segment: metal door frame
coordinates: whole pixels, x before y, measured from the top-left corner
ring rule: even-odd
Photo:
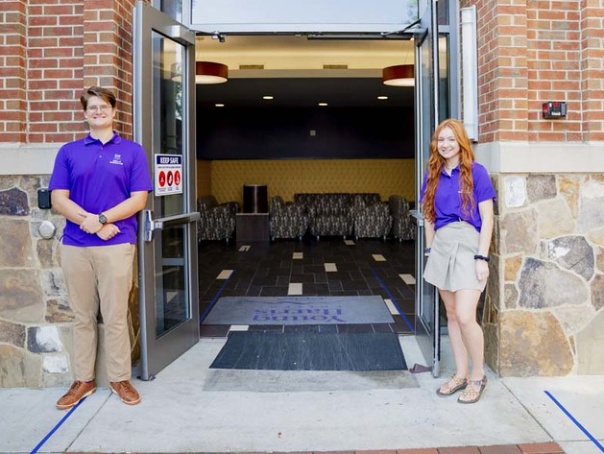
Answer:
[[[152,174],[154,169],[154,156],[163,152],[154,148],[159,128],[154,122],[157,113],[159,92],[154,83],[154,50],[152,44],[152,36],[162,36],[184,47],[181,118],[183,171],[182,212],[154,219],[154,210],[159,198],[155,194],[151,195],[141,216],[138,245],[139,265],[139,290],[141,345],[141,366],[140,375],[143,380],[153,379],[154,375],[199,341],[198,255],[195,227],[199,214],[196,210],[195,81],[195,34],[178,22],[142,1],[138,1],[135,7],[134,22],[134,98],[134,136],[136,141],[142,144],[151,160]],[[162,230],[181,227],[185,233],[183,237],[184,263],[187,311],[186,320],[160,336],[156,335],[156,310],[159,296],[156,287],[156,269],[158,265],[158,256],[154,242],[156,234],[160,237]]]

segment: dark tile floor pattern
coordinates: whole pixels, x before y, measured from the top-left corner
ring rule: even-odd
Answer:
[[[394,324],[357,325],[340,325],[329,327],[319,325],[293,326],[252,326],[249,330],[311,330],[336,329],[340,332],[360,331],[393,332],[401,334],[413,334],[415,319],[414,285],[408,285],[401,279],[400,274],[415,275],[414,243],[366,239],[357,241],[349,245],[341,238],[322,239],[318,241],[308,238],[302,241],[292,240],[281,240],[269,243],[204,242],[199,245],[199,272],[201,337],[226,337],[230,326],[203,324],[203,320],[215,302],[222,296],[287,296],[290,283],[301,283],[303,296],[349,296],[378,295],[391,300],[401,314],[393,314]],[[216,279],[223,270],[234,270],[228,279]],[[328,273],[325,269],[325,263],[335,263],[337,271]],[[377,254],[382,255],[386,261],[376,261],[373,256]],[[294,259],[294,252],[302,252],[302,259]]]

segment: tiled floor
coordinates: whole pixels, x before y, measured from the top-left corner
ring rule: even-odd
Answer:
[[[203,319],[219,298],[225,296],[278,296],[293,295],[316,296],[348,296],[379,295],[384,298],[393,315],[394,323],[387,326],[371,325],[339,325],[339,330],[388,330],[402,334],[412,334],[414,330],[414,314],[415,310],[414,293],[414,243],[391,240],[368,239],[356,241],[345,241],[341,238],[315,240],[308,238],[301,242],[296,240],[281,240],[270,243],[245,243],[204,242],[199,246],[200,311],[202,323],[201,330],[202,336],[226,336],[230,327],[203,324]],[[254,329],[269,329],[266,327],[254,327]]]

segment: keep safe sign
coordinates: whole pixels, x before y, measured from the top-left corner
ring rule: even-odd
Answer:
[[[155,196],[162,196],[180,194],[183,192],[183,184],[182,177],[183,173],[182,164],[183,162],[182,155],[167,155],[159,154],[155,156],[155,167],[154,171],[155,179]]]

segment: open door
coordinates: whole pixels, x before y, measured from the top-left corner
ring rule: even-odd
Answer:
[[[419,207],[419,196],[427,161],[429,157],[431,137],[439,120],[439,78],[438,43],[437,0],[427,0],[420,21],[420,26],[416,31],[416,82],[415,87],[416,111],[415,115],[416,133],[416,207]],[[424,226],[422,213],[415,209],[412,214],[416,222],[416,336],[425,360],[432,367],[432,376],[437,377],[440,372],[440,320],[438,294],[434,286],[424,281],[423,276],[426,258],[423,252],[425,247]]]
[[[134,138],[146,149],[154,180],[154,193],[150,196],[139,225],[140,311],[141,333],[141,379],[148,380],[199,341],[198,266],[197,247],[195,227],[199,214],[196,210],[196,181],[195,124],[195,35],[189,29],[140,0],[135,6],[134,41]]]

